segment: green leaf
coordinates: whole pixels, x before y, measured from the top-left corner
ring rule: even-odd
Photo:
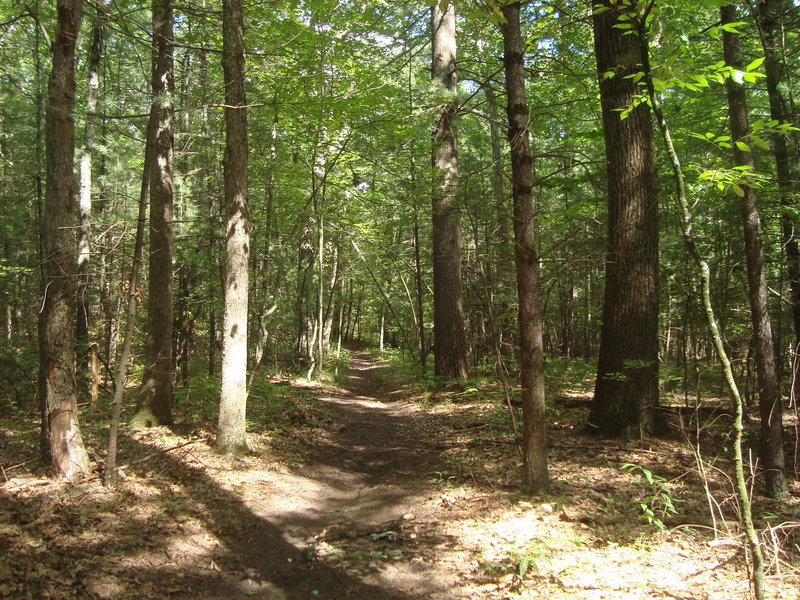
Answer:
[[[749,146],[745,143],[741,141],[736,141],[736,146],[740,151],[745,152],[751,152],[751,150]]]
[[[530,560],[529,557],[523,557],[520,561],[518,566],[518,570],[520,577],[524,577],[527,572]]]
[[[765,58],[761,56],[761,58],[756,59],[747,65],[745,69],[748,72],[752,71],[760,66],[764,62]]]
[[[762,150],[769,150],[770,148],[766,141],[759,137],[751,135],[750,138],[752,143],[757,147]]]
[[[745,197],[745,192],[743,188],[737,184],[733,184],[733,186],[732,187],[737,196],[741,197]]]
[[[751,72],[749,73],[743,73],[743,79],[748,82],[751,83],[755,83],[759,77],[765,77],[765,75],[760,73],[755,72]]]
[[[731,33],[738,34],[739,32],[737,28],[740,26],[745,24],[745,22],[733,22],[719,25],[719,29]]]

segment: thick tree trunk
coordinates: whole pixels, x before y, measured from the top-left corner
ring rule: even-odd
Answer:
[[[453,122],[457,109],[452,101],[443,103],[434,128],[432,162],[435,178],[432,205],[432,228],[434,303],[434,345],[435,375],[448,379],[467,379],[466,353],[467,347],[465,334],[460,255],[460,226],[456,204],[458,183],[457,138]],[[437,2],[432,6],[432,79],[442,84],[447,91],[454,91],[457,83],[455,65],[456,47],[455,10],[451,1],[444,4]]]
[[[599,435],[637,439],[654,433],[658,395],[658,196],[654,142],[649,108],[643,103],[631,109],[632,104],[640,89],[629,76],[639,71],[639,38],[615,27],[622,6],[605,1],[601,4],[609,10],[593,14],[594,41],[599,79],[607,165],[608,193],[608,233],[601,335],[596,384],[589,420],[591,426]],[[629,109],[629,113],[623,119],[620,112]],[[636,8],[627,6],[623,10],[628,12]]]
[[[768,290],[765,272],[760,220],[755,189],[744,181],[739,185],[747,270],[749,294],[761,417],[761,458],[766,478],[766,492],[772,498],[782,498],[788,496],[788,486],[784,471],[785,465],[783,445],[782,410],[777,360],[775,354],[768,300]],[[749,128],[745,88],[728,77],[726,85],[735,166],[754,168],[753,158],[749,150]],[[723,30],[723,51],[726,65],[738,70],[743,70],[738,34]],[[720,8],[722,24],[737,22],[735,5],[725,5]]]
[[[171,401],[172,387],[172,341],[173,319],[172,280],[172,214],[173,208],[172,163],[173,156],[172,99],[174,86],[173,75],[173,17],[171,0],[153,0],[153,59],[152,86],[154,98],[151,110],[155,112],[156,124],[155,143],[155,158],[151,172],[150,195],[150,216],[149,293],[145,363],[137,410],[131,424],[136,427],[148,427],[172,423]]]
[[[49,84],[46,120],[46,139],[47,179],[40,231],[43,254],[44,293],[40,333],[41,347],[40,380],[43,386],[43,425],[54,475],[69,480],[78,479],[90,473],[89,458],[83,443],[79,426],[75,377],[75,321],[74,286],[75,258],[74,211],[76,190],[73,170],[74,148],[74,129],[73,114],[75,90],[75,46],[80,26],[82,3],[78,0],[58,0],[56,29],[52,47],[53,64]]]
[[[223,0],[223,66],[225,85],[226,146],[224,160],[225,199],[227,210],[227,241],[220,407],[216,451],[222,453],[241,452],[247,449],[245,425],[247,393],[247,354],[249,267],[249,222],[247,188],[248,143],[244,64],[243,13],[241,0]]]
[[[509,126],[508,136],[511,150],[515,253],[519,310],[520,344],[520,363],[523,411],[523,463],[522,488],[529,492],[539,494],[549,492],[549,479],[547,467],[547,453],[542,318],[539,302],[539,274],[534,232],[534,208],[528,110],[526,101],[523,52],[524,46],[519,23],[520,2],[516,2],[501,8],[506,21],[501,27],[504,43],[504,60],[508,106],[507,110]]]

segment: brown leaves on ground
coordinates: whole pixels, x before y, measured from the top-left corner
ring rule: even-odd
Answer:
[[[704,458],[705,487],[692,444],[677,440],[624,444],[599,441],[580,433],[586,410],[578,389],[552,399],[551,455],[552,495],[544,499],[526,498],[517,493],[518,451],[499,392],[488,387],[441,393],[434,401],[412,402],[413,391],[393,384],[374,360],[359,355],[353,362],[349,390],[303,382],[275,382],[250,400],[250,455],[225,458],[212,453],[213,436],[202,427],[127,431],[122,442],[120,484],[114,492],[102,488],[97,478],[70,485],[43,478],[35,460],[36,428],[24,411],[4,419],[0,439],[0,556],[0,598],[152,598],[507,599],[746,599],[748,590],[735,502],[725,475],[724,443]],[[760,524],[771,561],[771,598],[797,599],[800,506],[796,481],[792,500],[776,506],[759,499]],[[102,452],[101,423],[89,424],[87,437],[96,452]]]

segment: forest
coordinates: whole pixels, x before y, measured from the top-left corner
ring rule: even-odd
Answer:
[[[800,6],[796,0],[428,0],[278,0],[262,1],[0,0],[0,197],[8,212],[0,221],[0,593],[10,598],[647,599],[797,598],[800,587],[800,442],[797,397],[800,387]]]

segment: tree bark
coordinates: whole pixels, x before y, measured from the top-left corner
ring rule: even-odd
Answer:
[[[434,302],[433,320],[435,375],[447,379],[467,379],[466,353],[467,349],[464,321],[460,256],[460,225],[456,206],[458,181],[457,137],[453,122],[456,112],[455,103],[449,100],[443,103],[433,130],[432,164],[434,172],[434,186],[432,202],[432,227]],[[432,7],[432,79],[440,83],[449,93],[456,90],[456,37],[454,5],[450,1],[443,5],[437,1]]]
[[[88,375],[89,339],[89,300],[87,296],[89,284],[89,270],[91,255],[92,166],[94,147],[96,114],[99,92],[99,74],[105,28],[105,0],[96,0],[97,13],[92,30],[92,38],[88,62],[88,74],[84,141],[80,162],[79,215],[80,221],[78,243],[78,270],[76,348],[78,354],[77,365],[77,379],[86,382]]]
[[[151,109],[156,115],[155,158],[151,171],[150,194],[150,249],[148,270],[149,292],[145,365],[137,410],[131,424],[135,427],[146,427],[172,424],[171,398],[172,390],[172,337],[173,323],[172,276],[172,221],[173,205],[172,164],[173,154],[172,99],[174,87],[173,72],[173,16],[171,0],[154,0],[152,8],[153,16],[153,55],[152,88],[154,97]]]
[[[765,474],[767,495],[772,498],[782,498],[788,496],[788,486],[784,471],[785,467],[783,444],[782,410],[777,359],[775,355],[771,321],[769,311],[767,282],[764,270],[764,259],[760,220],[755,188],[747,184],[746,180],[739,186],[747,271],[749,295],[761,418],[761,459]],[[745,88],[729,77],[726,81],[726,87],[735,166],[754,168],[753,158],[748,148],[750,131],[748,120]],[[739,43],[739,35],[723,29],[722,35],[725,64],[742,72],[743,66]],[[722,5],[720,11],[722,24],[735,23],[737,18],[735,5]]]
[[[797,219],[793,217],[798,205],[797,195],[800,190],[800,167],[796,155],[793,160],[789,150],[786,134],[778,133],[773,136],[772,150],[775,161],[781,214],[782,244],[785,254],[791,301],[791,310],[794,336],[792,368],[793,394],[795,398],[800,388],[800,362],[797,357],[800,347],[800,245],[797,238]],[[764,56],[764,67],[771,119],[781,123],[792,122],[794,117],[781,88],[786,83],[787,67],[779,57],[782,12],[787,9],[788,2],[784,0],[762,0],[757,7],[757,16]]]
[[[547,453],[542,318],[539,301],[539,280],[538,259],[535,242],[532,167],[529,136],[529,118],[526,100],[524,68],[524,44],[520,29],[520,3],[516,2],[501,8],[507,22],[501,25],[504,43],[504,60],[507,96],[508,134],[511,152],[513,209],[520,337],[520,360],[523,418],[523,463],[522,486],[526,492],[541,494],[549,491],[549,479],[547,467]]]
[[[609,9],[593,15],[594,42],[599,80],[607,165],[608,205],[608,231],[601,336],[595,391],[588,424],[601,436],[637,439],[654,434],[658,396],[658,194],[654,143],[649,108],[643,103],[631,108],[640,89],[630,76],[640,71],[638,38],[615,27],[621,10],[628,12],[636,8],[603,1],[602,6]],[[630,113],[623,119],[619,111],[628,109]]]
[[[249,271],[249,222],[247,188],[248,142],[244,63],[244,28],[242,0],[223,0],[223,66],[225,85],[226,146],[224,160],[224,181],[227,216],[226,254],[220,413],[215,450],[220,453],[246,452],[247,351]]]
[[[70,480],[76,480],[90,473],[89,458],[83,443],[79,425],[75,377],[75,321],[74,286],[75,258],[74,211],[76,190],[73,169],[74,149],[75,47],[80,26],[82,5],[81,0],[58,0],[56,29],[52,47],[52,69],[49,82],[45,140],[47,165],[46,188],[40,232],[43,252],[44,297],[42,302],[40,380],[43,385],[43,424],[54,476]]]

